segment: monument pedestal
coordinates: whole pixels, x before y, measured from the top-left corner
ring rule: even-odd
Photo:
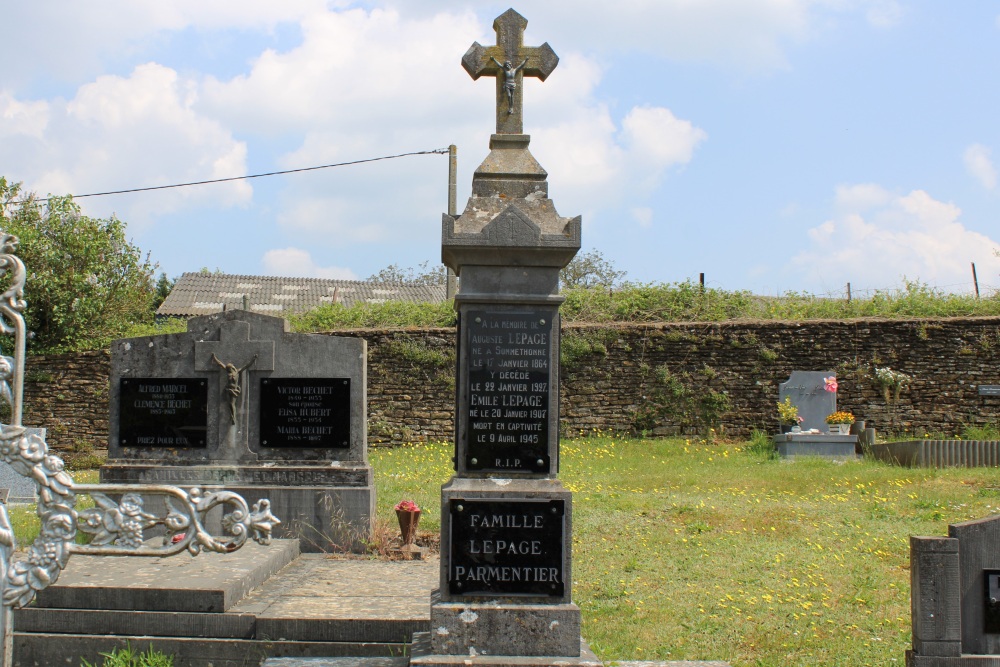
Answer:
[[[375,492],[372,469],[366,462],[312,462],[247,465],[178,465],[174,462],[112,460],[101,468],[101,481],[105,483],[140,484],[169,484],[187,489],[194,488],[223,487],[243,496],[251,505],[262,498],[270,499],[273,507],[283,508],[283,523],[274,528],[273,533],[277,538],[300,539],[301,551],[308,553],[340,550],[363,551],[375,513]]]

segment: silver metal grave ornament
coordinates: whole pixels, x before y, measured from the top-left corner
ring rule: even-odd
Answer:
[[[270,543],[272,527],[281,522],[271,513],[269,500],[263,498],[250,509],[242,496],[224,489],[207,492],[197,488],[187,491],[175,486],[122,484],[75,484],[58,455],[48,450],[44,429],[22,426],[26,328],[23,316],[26,303],[23,297],[26,273],[24,263],[15,255],[18,238],[0,231],[0,276],[10,287],[0,295],[0,331],[15,338],[13,357],[0,356],[0,401],[10,404],[11,424],[0,423],[0,459],[18,473],[38,484],[37,512],[41,525],[37,539],[27,548],[26,557],[15,561],[16,544],[6,506],[0,502],[0,638],[3,644],[0,667],[12,667],[12,609],[32,602],[37,592],[56,582],[72,554],[131,556],[169,556],[185,551],[197,556],[203,549],[224,553],[237,550],[250,538],[261,544]],[[219,506],[230,510],[222,517],[223,536],[211,535],[205,528],[206,514]],[[162,517],[145,511],[147,497],[163,497]],[[161,525],[165,532],[161,543],[145,540],[145,530]],[[77,494],[91,496],[96,507],[76,510]],[[89,544],[76,544],[78,531],[90,535]]]

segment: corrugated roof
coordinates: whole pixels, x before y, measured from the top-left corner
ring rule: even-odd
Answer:
[[[340,303],[348,307],[358,302],[379,303],[394,301],[439,303],[445,300],[445,285],[431,285],[391,284],[344,280],[235,275],[212,273],[193,272],[184,274],[177,279],[171,292],[157,310],[157,315],[189,317],[215,313],[227,309],[242,309],[244,294],[247,298],[250,311],[276,315],[302,313],[328,303]]]

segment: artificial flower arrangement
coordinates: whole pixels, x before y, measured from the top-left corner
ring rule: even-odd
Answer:
[[[420,510],[416,503],[411,500],[405,499],[397,503],[394,508],[396,511],[413,512],[419,512]]]
[[[837,411],[827,416],[825,420],[827,424],[852,424],[855,422],[855,418],[852,413],[844,411]]]
[[[803,422],[805,419],[798,415],[798,408],[791,403],[791,398],[786,396],[785,400],[777,403],[778,414],[780,423],[795,425]]]
[[[838,390],[838,382],[836,376],[832,376],[824,378],[824,389],[829,392],[836,393]]]

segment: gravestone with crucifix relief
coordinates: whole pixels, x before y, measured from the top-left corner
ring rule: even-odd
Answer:
[[[410,664],[434,667],[471,660],[480,665],[600,665],[581,639],[580,609],[571,599],[572,495],[558,480],[559,458],[559,272],[580,249],[581,218],[560,217],[548,195],[547,174],[528,151],[530,137],[523,133],[523,77],[547,78],[559,61],[550,46],[525,47],[523,34],[528,21],[511,9],[494,21],[497,44],[486,48],[475,42],[461,61],[471,77],[496,76],[496,131],[490,139],[490,153],[474,174],[471,196],[461,216],[443,216],[442,259],[462,280],[454,302],[459,315],[456,407],[455,476],[442,487],[440,584],[431,601],[431,632],[415,635]]]
[[[285,319],[237,310],[190,319],[186,333],[117,340],[112,345],[108,463],[101,469],[102,482],[170,484],[188,487],[224,485],[252,501],[264,496],[283,511],[282,537],[302,537],[303,550],[320,551],[359,546],[370,532],[375,500],[373,480],[366,449],[366,343],[363,339],[290,333]]]

